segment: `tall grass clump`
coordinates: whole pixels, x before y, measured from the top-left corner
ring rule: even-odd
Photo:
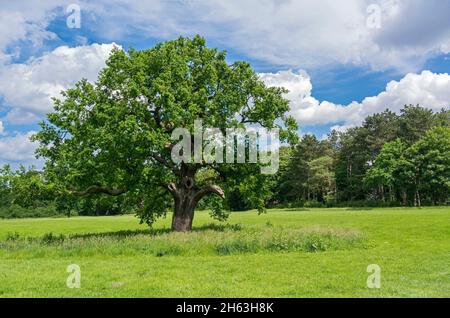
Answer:
[[[367,247],[366,240],[358,231],[316,227],[308,228],[282,227],[269,224],[262,226],[218,225],[209,224],[195,229],[190,233],[177,233],[171,232],[167,229],[130,231],[122,231],[107,233],[89,233],[65,236],[61,234],[48,233],[40,237],[23,237],[16,233],[10,233],[4,241],[0,242],[1,249],[9,252],[6,257],[13,256],[14,252],[24,255],[39,257],[44,254],[65,257],[99,255],[113,256],[124,255],[148,255],[158,257],[181,256],[216,255],[222,256],[239,254],[262,253],[308,252],[322,252],[333,250]]]

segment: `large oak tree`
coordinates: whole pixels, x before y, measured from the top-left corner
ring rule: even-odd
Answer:
[[[295,138],[296,125],[294,120],[285,114],[289,111],[289,103],[283,96],[285,89],[266,86],[247,62],[227,63],[225,52],[207,47],[203,38],[198,35],[192,39],[181,37],[177,40],[161,43],[150,49],[141,51],[131,50],[127,53],[119,49],[114,50],[94,84],[82,79],[72,88],[62,92],[62,99],[54,99],[54,110],[41,125],[42,129],[33,138],[41,144],[36,154],[47,159],[45,169],[47,177],[71,193],[77,195],[105,194],[115,196],[126,195],[130,202],[139,206],[140,219],[150,224],[158,217],[165,214],[170,207],[174,209],[172,229],[176,231],[191,231],[195,207],[203,197],[213,194],[223,198],[228,189],[244,184],[249,196],[262,207],[263,203],[262,192],[264,180],[260,178],[258,164],[214,164],[187,162],[176,164],[171,159],[171,151],[175,143],[171,138],[172,131],[179,126],[192,131],[195,119],[201,119],[205,127],[218,127],[224,134],[227,128],[245,128],[249,125],[270,128],[279,127],[281,140]]]

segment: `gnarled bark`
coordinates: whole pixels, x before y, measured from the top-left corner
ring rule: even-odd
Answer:
[[[200,200],[207,195],[214,194],[223,198],[225,197],[224,192],[218,185],[207,185],[195,191],[193,174],[188,174],[183,177],[182,181],[178,186],[173,183],[168,185],[168,189],[172,194],[174,198],[174,212],[172,220],[172,231],[185,232],[191,231],[194,217],[194,212],[197,205]]]

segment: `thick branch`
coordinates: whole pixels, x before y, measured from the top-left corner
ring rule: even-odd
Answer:
[[[216,185],[209,185],[205,186],[195,193],[193,200],[196,203],[200,201],[203,197],[209,194],[215,194],[222,198],[223,199],[225,199],[225,194],[223,190],[220,186]]]
[[[153,116],[155,122],[157,126],[162,128],[162,120],[160,114],[160,108],[155,106],[155,108],[154,110],[150,110],[150,113],[154,115]],[[153,106],[155,105],[151,105],[149,106]]]
[[[152,154],[151,157],[155,162],[159,163],[168,169],[169,169],[176,175],[180,175],[180,171],[178,167],[170,161],[167,160],[163,157],[157,154]]]
[[[157,154],[152,154],[151,156],[154,160],[163,165],[167,167],[168,168],[172,169],[173,168],[173,164],[169,163],[166,159],[161,156]]]
[[[175,183],[169,183],[167,186],[167,188],[169,191],[173,196],[175,200],[181,199],[180,198],[180,197],[178,189]]]
[[[92,186],[83,191],[69,191],[73,194],[77,196],[84,196],[93,193],[100,193],[107,194],[113,196],[118,196],[123,194],[127,192],[127,190],[123,189],[112,189],[99,186]]]
[[[258,124],[262,126],[262,127],[266,127],[265,126],[260,120],[249,119],[245,118],[245,119],[243,118],[240,123],[243,124]]]
[[[154,107],[156,108],[152,111],[149,112],[153,114],[153,117],[157,126],[158,127],[164,129],[166,133],[171,134],[175,128],[171,123],[167,123],[163,121],[163,119],[161,115],[161,108],[159,107]]]

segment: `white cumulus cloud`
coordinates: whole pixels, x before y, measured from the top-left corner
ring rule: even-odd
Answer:
[[[157,0],[149,2],[137,1],[112,0],[107,2],[99,1],[94,4],[83,1],[82,7],[95,13],[99,22],[97,30],[102,36],[115,41],[139,34],[164,39],[171,39],[180,35],[202,34],[209,40],[253,58],[277,65],[305,69],[320,68],[338,64],[349,64],[367,66],[377,69],[395,68],[406,72],[417,71],[427,59],[438,54],[450,53],[450,2],[441,0],[347,0],[343,1],[327,0],[318,1],[314,0],[283,1],[277,0],[233,0],[221,1],[217,0],[173,1]],[[371,22],[375,13],[379,23],[379,28],[373,28]],[[374,5],[378,8],[375,12],[367,9]]]
[[[110,41],[128,40],[129,36],[138,39],[150,37],[163,40],[185,35],[202,34],[215,43],[245,55],[271,64],[305,69],[320,68],[338,64],[349,64],[367,66],[377,69],[397,68],[405,72],[418,71],[426,60],[436,55],[450,53],[450,0],[348,0],[344,1],[326,0],[299,0],[293,1],[281,0],[195,0],[177,1],[155,0],[150,1],[102,0],[96,1],[78,0],[83,16],[82,25],[88,24],[95,36]],[[44,1],[3,1],[0,11],[0,62],[8,57],[4,50],[15,42],[25,40],[37,45],[43,41],[57,35],[47,30],[50,22],[59,14],[66,14],[64,9],[72,0],[48,0]],[[376,13],[380,28],[373,28],[369,22]],[[374,5],[379,9],[375,13],[367,9]],[[79,36],[78,44],[86,40]]]
[[[12,136],[4,137],[0,139],[0,163],[9,162],[36,163],[36,161],[34,153],[36,148],[36,144],[30,141],[30,137],[36,132],[31,131],[24,133],[18,133]]]
[[[44,115],[52,109],[51,97],[59,97],[61,91],[73,85],[74,83],[83,78],[93,81],[97,78],[99,72],[105,65],[105,61],[108,57],[115,44],[94,44],[86,46],[81,46],[73,48],[62,46],[38,58],[32,59],[26,63],[22,64],[9,64],[0,67],[0,94],[3,98],[3,105],[12,109],[7,116],[8,121],[13,123],[20,124],[36,121],[36,119]]]
[[[341,131],[359,124],[369,115],[389,109],[398,113],[404,105],[417,104],[437,111],[450,108],[450,75],[446,73],[440,74],[424,71],[419,74],[409,73],[399,81],[392,81],[388,83],[385,90],[376,96],[368,97],[360,102],[353,102],[347,105],[342,105],[327,101],[319,101],[311,95],[312,85],[308,74],[303,71],[295,72],[289,70],[276,73],[261,73],[260,76],[267,85],[272,86],[285,87],[291,91],[285,96],[291,103],[291,115],[302,125],[329,124],[337,124],[332,128]]]

